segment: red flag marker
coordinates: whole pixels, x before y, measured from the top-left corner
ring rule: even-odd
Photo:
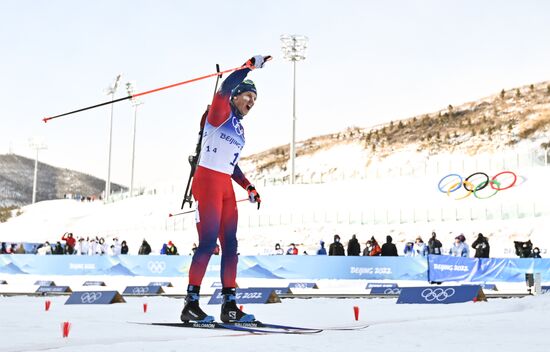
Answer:
[[[359,317],[359,308],[358,306],[354,306],[353,308],[354,312],[355,320],[358,321]]]
[[[62,325],[62,334],[63,338],[68,338],[71,326],[71,323],[69,322],[63,322]]]
[[[240,305],[239,309],[242,311],[243,309],[243,305]]]
[[[143,312],[146,313],[147,312],[148,304],[147,303],[143,303]]]
[[[51,305],[51,301],[50,300],[46,300],[45,303],[45,311],[49,311]]]

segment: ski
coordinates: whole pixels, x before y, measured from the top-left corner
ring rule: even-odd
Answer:
[[[191,322],[185,323],[181,322],[177,323],[165,322],[154,322],[152,323],[135,323],[137,324],[157,326],[163,326],[185,328],[212,329],[222,329],[246,332],[254,333],[275,334],[312,334],[322,332],[324,329],[308,328],[271,324],[267,324],[259,322],[241,323],[225,323],[215,322],[205,323]]]

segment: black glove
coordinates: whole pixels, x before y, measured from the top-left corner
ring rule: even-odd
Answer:
[[[254,185],[250,184],[246,189],[248,193],[250,203],[257,203],[257,209],[259,209],[260,208],[261,200],[259,193],[256,190],[254,186]]]

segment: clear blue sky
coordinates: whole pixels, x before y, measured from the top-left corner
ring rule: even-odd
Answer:
[[[213,72],[218,62],[223,69],[238,66],[253,54],[271,54],[275,59],[265,67],[248,75],[258,84],[258,100],[253,110],[244,120],[247,142],[244,155],[287,143],[291,135],[292,95],[292,65],[282,59],[279,36],[284,33],[306,34],[310,38],[307,59],[298,66],[297,140],[354,126],[365,127],[436,110],[451,104],[455,105],[517,86],[550,79],[550,2],[541,0],[509,1],[354,1],[350,0],[318,1],[81,1],[55,0],[45,1],[0,1],[0,98],[0,153],[13,152],[27,156],[34,155],[27,142],[30,137],[42,136],[50,148],[40,154],[41,161],[106,178],[109,108],[105,107],[43,123],[42,118],[108,100],[104,91],[118,73],[123,72],[123,82],[134,81],[139,92]],[[138,114],[136,186],[167,179],[187,179],[187,155],[194,149],[200,116],[211,98],[215,80],[211,79],[146,96]],[[115,105],[112,175],[113,182],[129,184],[133,110],[127,101]],[[121,88],[116,97],[126,96]]]

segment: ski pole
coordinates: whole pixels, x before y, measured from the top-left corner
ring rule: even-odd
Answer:
[[[251,63],[247,62],[247,63],[241,66],[219,72],[219,71],[214,73],[195,78],[177,83],[146,91],[138,93],[121,98],[113,100],[90,106],[54,116],[42,118],[45,124],[50,120],[76,113],[111,104],[115,103],[129,99],[132,99],[148,94],[175,87],[189,83],[197,81],[216,76],[220,76],[222,74],[240,70],[252,67]]]
[[[188,159],[191,168],[187,183],[185,192],[181,207],[183,209],[186,202],[189,203],[189,207],[191,207],[193,202],[192,195],[190,191],[190,187],[197,165],[200,155],[202,144],[202,139],[204,124],[210,109],[210,105],[207,105],[206,110],[201,119],[200,124],[199,136],[194,155],[189,155]],[[222,76],[220,69],[219,64],[216,64],[216,69],[219,74],[216,79],[216,81],[213,98],[214,98],[216,94],[219,81]]]
[[[191,210],[183,212],[173,214],[171,213],[170,212],[169,217],[180,216],[178,215],[183,215],[195,212],[196,210],[197,209],[192,209],[194,210]],[[248,198],[244,198],[244,199],[237,200],[236,203],[237,203],[249,200]]]

